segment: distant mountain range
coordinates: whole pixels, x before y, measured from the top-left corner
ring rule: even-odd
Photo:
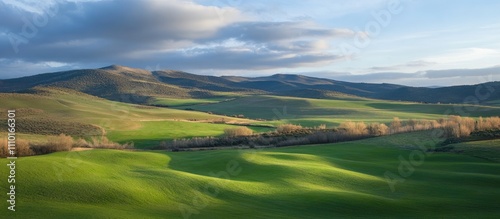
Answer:
[[[329,98],[341,96],[354,96],[379,99],[437,103],[462,103],[468,97],[479,97],[480,103],[494,102],[500,99],[500,82],[489,82],[484,84],[431,88],[406,86],[390,84],[355,83],[290,74],[278,74],[262,77],[220,76],[222,77],[199,75],[174,70],[149,71],[121,66],[114,65],[98,69],[85,69],[42,74],[14,79],[0,80],[0,92],[36,92],[36,87],[57,87],[71,89],[92,95],[112,100],[144,104],[153,97],[203,98],[219,96],[223,93],[260,94],[314,98]]]

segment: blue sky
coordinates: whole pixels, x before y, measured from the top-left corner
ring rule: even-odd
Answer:
[[[301,1],[189,0],[148,1],[119,0],[89,1],[71,0],[44,1],[26,0],[22,1],[0,0],[0,78],[12,78],[40,73],[83,68],[97,68],[112,64],[117,64],[146,69],[176,69],[200,74],[258,76],[279,73],[291,73],[357,82],[394,83],[415,86],[441,86],[463,84],[473,84],[500,79],[500,13],[500,1],[492,1],[371,0],[359,1],[341,0],[321,1],[317,0]]]

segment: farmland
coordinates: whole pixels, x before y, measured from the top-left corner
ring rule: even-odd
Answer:
[[[210,97],[187,96],[180,98],[151,92],[138,104],[126,93],[114,93],[110,96],[99,97],[73,89],[40,86],[18,93],[1,93],[0,117],[5,118],[7,109],[16,109],[17,139],[30,141],[26,145],[36,146],[62,133],[73,137],[76,143],[81,138],[91,142],[91,138],[102,137],[121,144],[134,143],[132,150],[119,150],[79,148],[68,151],[18,158],[17,163],[17,218],[232,218],[250,215],[254,218],[413,217],[494,217],[500,214],[495,202],[500,196],[498,185],[500,181],[500,151],[498,139],[491,138],[441,145],[446,138],[432,136],[432,130],[393,134],[379,137],[367,135],[361,140],[323,144],[301,143],[297,146],[281,147],[277,144],[257,145],[240,145],[226,149],[227,145],[174,153],[176,147],[162,147],[162,142],[178,142],[178,138],[197,140],[208,136],[225,138],[227,129],[250,128],[257,140],[260,135],[273,135],[281,141],[301,139],[296,133],[282,135],[275,131],[282,125],[334,133],[348,121],[385,124],[386,129],[397,116],[406,126],[412,118],[420,121],[444,119],[451,115],[469,116],[473,128],[475,119],[500,115],[500,107],[493,102],[481,105],[412,102],[384,100],[328,92],[328,98],[312,98],[238,92],[212,92]],[[8,190],[6,181],[0,181],[1,190]],[[8,160],[1,157],[0,165],[7,165]],[[6,175],[7,168],[1,168],[0,175]],[[117,91],[106,87],[111,93]],[[179,86],[178,91],[187,91]]]
[[[95,150],[76,152],[61,152],[48,155],[22,158],[18,160],[19,181],[18,208],[17,217],[22,218],[66,218],[70,216],[78,218],[104,217],[135,218],[139,217],[158,218],[181,218],[189,213],[191,218],[228,218],[240,215],[251,215],[256,218],[386,217],[490,217],[500,214],[495,202],[499,196],[500,170],[499,163],[464,154],[446,153],[427,153],[423,161],[404,181],[395,185],[395,192],[391,190],[383,174],[388,171],[398,174],[399,157],[408,158],[412,150],[402,146],[411,145],[429,145],[429,132],[417,132],[344,143],[257,150],[232,150],[185,152],[139,152],[108,150]],[[495,144],[479,142],[475,143],[490,150],[490,156],[500,154]],[[1,168],[1,174],[5,176],[5,168]],[[4,166],[7,160],[2,159],[0,163]],[[7,185],[2,181],[2,190]]]

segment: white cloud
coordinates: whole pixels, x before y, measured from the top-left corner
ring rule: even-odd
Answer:
[[[458,49],[452,50],[446,53],[440,54],[435,56],[431,56],[423,59],[424,61],[431,62],[436,62],[442,64],[448,64],[468,62],[474,61],[486,58],[490,58],[493,56],[500,56],[500,52],[498,50],[486,48],[466,48],[462,49]]]
[[[416,69],[427,68],[436,64],[438,63],[432,62],[421,60],[414,60],[416,61],[411,61],[404,64],[388,66],[376,66],[369,68],[369,71],[373,72],[374,71],[404,71],[409,69],[413,70]]]

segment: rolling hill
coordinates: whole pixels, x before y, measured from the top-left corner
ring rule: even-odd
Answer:
[[[184,152],[170,152],[99,150],[64,152],[18,159],[18,185],[16,218],[236,218],[419,218],[497,218],[500,213],[497,202],[499,195],[500,163],[465,154],[447,153],[427,154],[423,163],[414,167],[414,171],[391,190],[383,174],[389,171],[397,174],[400,164],[398,157],[410,158],[413,151],[402,147],[416,144],[429,145],[429,132],[418,132],[350,142],[303,147],[293,147],[255,150],[231,150]],[[478,143],[491,150],[488,156],[500,157],[496,146]],[[7,192],[7,180],[1,180],[0,189]],[[0,175],[7,175],[8,168],[0,168]],[[4,166],[10,161],[0,158],[0,164]],[[1,207],[6,209],[8,203],[4,201]]]
[[[178,138],[213,136],[222,135],[225,128],[234,127],[228,124],[215,124],[220,121],[233,124],[246,124],[258,122],[253,120],[216,115],[199,112],[159,107],[146,106],[113,101],[93,96],[73,90],[61,88],[55,88],[35,87],[32,93],[0,93],[0,118],[6,118],[6,109],[16,109],[17,115],[17,133],[23,135],[36,135],[40,137],[62,133],[76,137],[90,138],[94,136],[107,135],[111,140],[121,142],[134,142],[137,148],[157,146],[160,141]],[[7,123],[1,122],[0,128],[5,131]]]
[[[500,179],[498,139],[453,144],[454,151],[430,152],[421,148],[439,144],[432,137],[432,131],[414,132],[340,143],[278,148],[176,152],[145,150],[157,146],[161,141],[183,138],[223,135],[225,129],[246,124],[256,132],[275,130],[261,125],[292,123],[310,127],[325,124],[335,126],[344,121],[389,122],[396,116],[402,119],[437,119],[445,117],[450,109],[474,109],[466,112],[472,117],[500,115],[498,82],[479,85],[442,88],[414,88],[397,85],[352,83],[295,75],[276,75],[258,78],[201,76],[178,71],[148,71],[120,66],[111,66],[103,68],[60,72],[0,81],[0,118],[6,118],[6,109],[17,109],[18,139],[42,140],[48,136],[63,133],[86,138],[102,134],[119,143],[134,142],[136,150],[93,150],[60,152],[17,159],[18,182],[16,218],[246,218],[330,218],[335,217],[390,218],[413,217],[420,218],[439,217],[497,218],[500,212],[497,206]],[[415,163],[416,152],[425,154],[424,158],[392,191],[384,173],[401,171],[401,156]],[[406,98],[415,101],[460,102],[468,95],[477,96],[477,88],[490,90],[484,101],[491,105],[436,104],[395,101]],[[0,189],[8,192],[7,180],[1,180]],[[0,164],[5,166],[10,160],[1,157]],[[0,168],[0,175],[7,175],[8,168]],[[0,128],[5,129],[6,123],[1,123]]]
[[[155,96],[184,97],[197,97],[212,96],[209,91],[203,91],[196,88],[188,89],[165,83],[158,81],[152,73],[146,70],[136,69],[120,66],[110,66],[99,69],[86,69],[44,74],[14,79],[0,81],[0,92],[30,92],[31,89],[37,87],[56,87],[70,89],[111,100],[133,103],[146,103],[148,99]]]
[[[444,87],[436,88],[412,87],[390,84],[353,83],[320,78],[310,77],[302,75],[280,74],[265,77],[215,76],[206,76],[171,70],[151,71],[114,65],[98,69],[86,69],[43,74],[14,79],[0,80],[0,92],[26,92],[35,87],[56,87],[72,89],[95,96],[117,101],[144,104],[150,104],[158,98],[212,98],[239,95],[270,95],[328,99],[340,96],[356,96],[375,99],[437,103],[464,103],[462,102],[489,104],[500,100],[500,82],[492,82],[475,85]]]
[[[341,123],[347,121],[381,122],[389,124],[395,116],[405,120],[414,119],[439,119],[447,116],[447,113],[474,117],[485,116],[495,116],[500,115],[500,107],[496,106],[477,106],[453,104],[436,104],[380,100],[346,96],[329,97],[328,99],[320,99],[278,96],[264,95],[254,95],[235,98],[229,101],[224,101],[190,105],[189,108],[199,111],[217,113],[215,114],[226,115],[243,114],[246,118],[255,119],[278,120],[282,123],[292,123],[310,127],[325,124],[328,126],[336,126]],[[174,107],[183,110],[186,106]],[[474,108],[473,112],[465,109]]]

